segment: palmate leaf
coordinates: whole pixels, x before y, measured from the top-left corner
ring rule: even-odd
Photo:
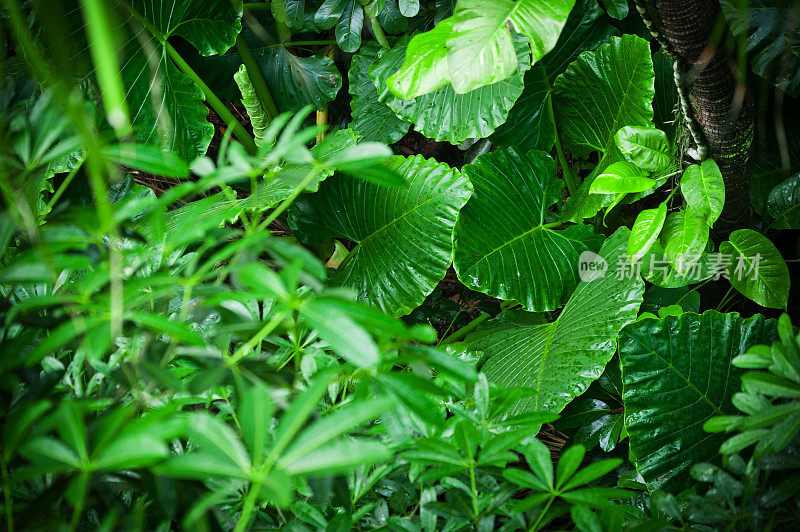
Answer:
[[[776,322],[758,315],[745,320],[735,313],[723,314],[709,310],[701,315],[689,313],[678,316],[670,316],[660,320],[648,319],[628,325],[620,335],[620,357],[623,371],[625,416],[631,451],[637,460],[637,470],[644,478],[650,490],[667,489],[676,493],[689,484],[687,473],[692,464],[714,460],[725,436],[703,432],[702,425],[709,417],[737,413],[730,403],[731,396],[739,389],[740,370],[731,365],[731,359],[757,344],[770,343],[776,336]]]
[[[234,44],[241,27],[242,2],[223,0],[169,0],[165,1],[139,0],[133,3],[133,7],[156,31],[151,40],[152,48],[141,47],[136,38],[128,36],[128,44],[123,51],[125,58],[122,62],[122,74],[126,87],[129,107],[137,141],[157,145],[180,156],[188,162],[205,153],[213,135],[214,126],[206,121],[208,111],[203,103],[204,97],[199,88],[179,70],[168,54],[165,44],[170,36],[179,36],[187,40],[204,56],[223,53]]]
[[[645,285],[638,276],[617,275],[614,267],[626,248],[629,232],[624,226],[606,240],[598,254],[609,268],[604,275],[580,283],[556,320],[546,324],[507,313],[489,322],[467,337],[466,342],[471,349],[483,353],[488,359],[482,369],[490,381],[505,387],[521,386],[536,389],[534,395],[519,402],[516,407],[521,410],[540,410],[558,413],[574,398],[583,393],[593,381],[600,377],[604,368],[615,352],[617,333],[627,324],[634,320],[642,300]]]
[[[568,199],[563,217],[567,220],[578,221],[594,215],[604,206],[614,201],[611,196],[589,195],[589,188],[593,180],[609,165],[623,158],[614,142],[614,136],[623,126],[649,126],[653,117],[652,101],[654,94],[654,76],[653,65],[647,41],[633,35],[625,35],[621,37],[612,37],[610,42],[599,47],[595,52],[583,52],[554,83],[553,101],[557,124],[565,147],[578,157],[587,157],[591,152],[598,151],[603,156],[592,173],[584,180],[576,194]]]
[[[548,152],[553,148],[555,137],[555,126],[548,112],[552,83],[581,52],[594,50],[609,39],[616,31],[606,20],[602,10],[595,0],[578,0],[565,25],[554,48],[531,68],[524,76],[524,91],[509,113],[508,120],[497,128],[490,139],[493,143],[505,146],[515,146],[525,151],[536,149]]]
[[[371,42],[364,45],[358,53],[352,57],[351,66],[349,72],[349,91],[352,96],[351,105],[351,112],[352,120],[349,127],[359,133],[366,140],[390,144],[396,142],[406,134],[411,124],[397,117],[392,109],[379,100],[378,92],[368,75],[368,70],[374,61],[381,46],[376,42]]]
[[[474,187],[473,195],[460,213],[454,232],[454,267],[461,281],[471,288],[495,297],[518,301],[529,311],[548,311],[560,307],[578,283],[578,258],[584,250],[598,250],[603,239],[588,226],[574,226],[559,230],[547,227],[548,209],[560,199],[563,183],[555,177],[555,164],[548,154],[538,151],[522,154],[511,148],[494,151],[478,158],[474,164],[466,166],[463,170]]]
[[[450,261],[452,245],[451,236],[458,211],[466,202],[473,189],[465,177],[445,164],[415,156],[409,158],[394,156],[387,165],[407,179],[408,187],[404,189],[391,189],[342,175],[336,175],[322,183],[317,194],[302,196],[289,210],[289,225],[304,242],[318,241],[328,238],[343,238],[354,241],[357,245],[333,274],[333,282],[355,289],[358,299],[372,304],[396,316],[404,315],[418,306],[444,276]]]
[[[398,117],[413,123],[415,129],[427,137],[440,141],[447,141],[456,144],[468,138],[485,138],[506,120],[509,111],[522,92],[524,71],[530,68],[530,61],[525,40],[517,39],[515,43],[519,65],[518,72],[511,77],[464,94],[456,94],[451,85],[442,86],[435,91],[407,100],[399,100],[387,89],[387,80],[400,66],[405,55],[406,41],[402,40],[391,50],[379,52],[377,60],[369,70],[369,75],[379,92],[379,100],[388,104]]]

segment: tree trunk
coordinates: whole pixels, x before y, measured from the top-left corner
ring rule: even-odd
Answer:
[[[724,239],[734,230],[743,226],[750,216],[750,201],[749,192],[755,124],[752,98],[743,81],[736,79],[735,66],[722,43],[725,25],[718,0],[646,0],[644,18],[650,17],[651,28],[676,61],[678,70],[684,83],[684,96],[689,105],[688,113],[702,133],[700,142],[707,147],[706,156],[715,160],[721,169],[725,184],[726,200],[720,219],[715,223],[714,232]]]

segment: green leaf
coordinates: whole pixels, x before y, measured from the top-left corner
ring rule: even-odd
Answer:
[[[412,17],[416,16],[420,9],[420,4],[419,0],[399,0],[399,9],[401,13],[404,17]]]
[[[295,461],[285,466],[286,472],[292,475],[323,476],[352,472],[362,465],[385,462],[392,457],[392,451],[382,442],[359,439],[346,441],[337,441],[315,450],[301,457]]]
[[[386,79],[386,87],[396,98],[409,100],[427,94],[443,87],[449,83],[449,73],[446,60],[446,39],[453,29],[454,19],[448,18],[435,26],[432,30],[415,35],[408,43],[402,63],[398,69]]]
[[[649,172],[659,172],[668,168],[671,163],[669,140],[664,132],[654,127],[643,127],[625,126],[616,133],[614,139],[617,146],[625,158],[640,168]]]
[[[573,445],[563,451],[558,461],[556,471],[556,489],[565,489],[565,484],[579,468],[583,460],[585,453],[585,448],[581,445]]]
[[[738,381],[741,371],[731,365],[732,358],[746,352],[751,346],[770,342],[776,335],[776,323],[759,315],[745,320],[735,313],[727,314],[708,311],[701,315],[690,313],[657,320],[649,319],[636,322],[626,327],[620,335],[620,357],[623,371],[625,418],[632,453],[637,459],[637,469],[644,478],[650,490],[664,489],[676,492],[689,484],[687,473],[692,464],[713,460],[725,436],[706,433],[701,426],[711,417],[737,413],[729,401],[739,386]]]
[[[705,249],[709,234],[709,227],[704,216],[688,206],[684,209],[670,213],[665,220],[661,236],[664,254],[679,274],[685,273],[690,266],[698,261]]]
[[[362,46],[360,51],[352,57],[349,73],[349,91],[352,97],[351,104],[351,111],[352,121],[348,126],[359,133],[365,140],[383,142],[390,144],[396,142],[406,134],[410,127],[410,123],[398,118],[390,107],[379,100],[378,92],[368,74],[369,68],[375,60],[378,52],[381,48],[377,42],[370,42]]]
[[[346,360],[360,367],[372,367],[379,361],[380,355],[377,345],[362,327],[357,324],[346,314],[334,306],[312,301],[302,307],[300,312],[304,320],[317,331],[320,336],[329,343],[336,352]]]
[[[551,455],[549,450],[543,442],[537,439],[534,439],[523,448],[522,452],[530,468],[545,485],[545,490],[550,491],[554,486],[554,477],[552,460]]]
[[[631,34],[620,37],[612,37],[610,42],[599,47],[595,52],[583,52],[554,83],[553,102],[560,134],[565,148],[570,150],[575,156],[586,158],[592,151],[600,151],[603,156],[594,171],[584,180],[576,194],[568,199],[563,216],[565,220],[580,221],[597,213],[602,207],[611,203],[612,197],[599,196],[593,197],[588,193],[591,182],[611,164],[624,158],[614,143],[614,136],[623,126],[648,126],[653,118],[652,101],[654,94],[654,72],[648,42]]]
[[[646,209],[641,211],[637,217],[632,229],[628,244],[627,250],[630,261],[634,263],[643,257],[649,250],[653,244],[657,240],[665,221],[667,214],[667,203],[663,202],[656,209]]]
[[[188,162],[204,154],[213,136],[214,128],[206,119],[208,111],[203,103],[204,97],[201,91],[176,65],[168,55],[164,42],[171,37],[178,36],[184,38],[204,56],[223,53],[234,44],[241,27],[242,3],[223,0],[168,0],[158,5],[158,9],[146,0],[136,0],[132,7],[159,32],[158,37],[151,39],[147,48],[141,46],[136,38],[126,36],[125,41],[130,40],[124,51],[125,58],[120,61],[136,138],[139,143],[158,145]],[[172,16],[160,16],[168,12]]]
[[[792,42],[797,43],[800,38],[797,15],[797,5],[781,0],[752,0],[745,2],[722,0],[722,10],[730,28],[736,37],[744,40],[752,71],[769,80],[777,87],[794,97],[800,96],[800,54],[792,50]]]
[[[343,52],[356,52],[361,45],[361,33],[363,25],[364,13],[361,4],[358,0],[349,0],[343,12],[336,25],[335,34],[337,43]]]
[[[699,165],[694,164],[687,167],[682,176],[680,183],[681,191],[688,205],[699,214],[705,217],[708,225],[712,226],[721,213],[725,200],[725,189],[722,175],[716,163],[712,159],[707,159]]]
[[[329,238],[345,238],[358,243],[332,276],[337,285],[355,288],[358,300],[373,304],[396,316],[404,315],[419,306],[445,274],[450,261],[452,247],[451,236],[458,211],[466,202],[471,192],[471,185],[459,172],[443,164],[417,156],[408,158],[393,156],[387,166],[407,179],[408,187],[402,190],[391,189],[343,176],[334,176],[323,183],[318,193],[301,197],[289,210],[289,224],[299,237],[307,242]]]
[[[303,29],[305,12],[305,0],[274,0],[271,5],[271,11],[275,20],[285,23],[290,29],[297,30]]]
[[[511,25],[529,40],[532,62],[536,62],[555,46],[561,31],[574,4],[574,0],[556,0],[544,3],[536,0],[498,0],[488,3],[478,0],[460,0],[456,5],[453,17],[453,29],[447,40],[447,63],[451,82],[456,93],[463,94],[489,84],[504,80],[514,74],[518,67],[512,37],[507,25]]]
[[[583,251],[599,249],[603,237],[595,234],[589,226],[573,226],[559,231],[548,227],[548,209],[559,200],[563,185],[555,176],[555,164],[547,153],[537,151],[521,154],[512,148],[495,150],[478,158],[474,164],[465,166],[463,170],[474,186],[473,195],[459,214],[453,237],[454,249],[454,267],[460,280],[471,288],[500,299],[517,301],[530,311],[547,311],[560,307],[578,283],[578,258]]]
[[[720,244],[720,253],[731,255],[732,261],[728,269],[728,278],[735,289],[760,305],[771,308],[787,308],[790,285],[789,269],[779,251],[769,239],[757,232],[749,229],[741,229],[731,233],[729,240]]]
[[[647,177],[647,173],[640,169],[633,163],[626,161],[619,161],[610,165],[592,181],[589,190],[590,194],[618,194],[642,192],[654,187],[657,182]]]
[[[132,312],[127,315],[127,318],[142,327],[157,333],[165,334],[177,340],[191,345],[200,346],[204,346],[205,342],[200,334],[194,331],[184,324],[168,319],[168,318],[158,314],[142,312]]]
[[[767,216],[773,220],[769,227],[776,229],[800,229],[800,172],[777,185],[770,191],[766,201],[765,209]]]
[[[629,234],[627,229],[621,228],[606,240],[594,261],[606,264],[609,269],[603,275],[580,283],[556,320],[551,323],[533,325],[504,313],[467,337],[466,342],[471,349],[483,353],[488,359],[482,369],[490,381],[505,387],[520,386],[535,389],[533,395],[518,401],[518,410],[539,410],[558,413],[573,399],[585,391],[591,382],[597,379],[616,350],[617,331],[635,318],[642,300],[645,284],[636,276],[618,276],[614,269],[620,254],[624,254]]]
[[[628,15],[629,9],[627,0],[601,0],[602,4],[609,16],[615,19],[620,20],[624,19]]]
[[[335,98],[341,87],[342,81],[341,76],[332,59],[322,56],[296,57],[281,45],[254,52],[254,56],[258,59],[266,81],[280,111],[298,111],[310,104],[318,111]]]
[[[256,146],[260,148],[265,142],[265,136],[269,122],[266,112],[252,84],[251,79],[244,64],[242,64],[234,75],[234,79],[242,94],[242,103],[246,110],[252,126],[254,139]]]
[[[103,156],[117,164],[161,176],[180,178],[185,178],[189,176],[189,169],[187,164],[174,154],[163,151],[159,148],[153,146],[131,143],[123,143],[104,146],[102,151]]]
[[[524,151],[535,149],[550,152],[554,146],[555,136],[555,127],[549,112],[551,84],[581,52],[594,50],[614,33],[615,29],[606,22],[607,18],[595,0],[578,0],[568,19],[554,48],[550,51],[524,75],[524,91],[510,111],[507,121],[497,128],[490,139],[492,143],[504,146],[515,146]]]
[[[393,49],[379,51],[376,62],[369,68],[369,75],[379,92],[379,100],[388,104],[398,117],[414,124],[415,129],[427,137],[439,141],[446,141],[457,144],[466,139],[487,137],[506,120],[509,111],[522,92],[524,72],[530,68],[530,62],[524,41],[516,38],[515,43],[519,65],[516,74],[504,80],[464,94],[456,94],[451,85],[445,85],[433,92],[406,100],[397,99],[387,88],[387,79],[398,70],[405,54],[407,40],[401,39]]]

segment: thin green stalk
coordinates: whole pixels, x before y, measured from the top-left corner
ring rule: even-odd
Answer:
[[[539,529],[539,525],[552,503],[555,498],[551,496],[538,516],[537,519],[529,530],[529,532],[533,532]]]
[[[256,481],[252,483],[243,505],[241,515],[233,532],[242,532],[248,528],[249,523],[255,504],[256,498],[261,488],[261,481]]]
[[[48,212],[53,209],[56,203],[74,178],[77,173],[83,165],[85,159],[82,159],[67,175],[64,179],[59,187],[53,195],[49,201],[47,205],[45,210]]]
[[[570,195],[574,195],[577,189],[576,180],[568,163],[561,143],[559,134],[556,126],[556,122],[552,102],[552,94],[548,94],[548,102],[547,106],[549,115],[554,125],[555,146],[560,165],[562,169],[562,173]]]
[[[194,71],[191,67],[172,46],[170,43],[165,41],[164,45],[168,54],[172,59],[180,70],[196,84],[201,90],[212,108],[220,117],[233,131],[239,140],[249,152],[253,154],[257,152],[257,148],[252,137],[216,95],[200,77]]]
[[[290,196],[284,199],[282,203],[274,210],[270,214],[268,218],[259,225],[258,230],[265,230],[269,225],[271,223],[287,209],[291,204],[306,188],[317,175],[319,171],[319,169],[315,167],[309,173],[302,182],[297,185]]]
[[[72,532],[76,530],[85,505],[86,494],[89,480],[89,473],[83,470],[80,474],[78,486],[78,497],[77,502],[74,508],[69,527]]]
[[[470,454],[470,465],[469,470],[470,476],[471,490],[471,494],[473,514],[473,520],[477,523],[479,515],[478,495],[477,491],[475,473],[475,462]]]
[[[269,122],[277,116],[279,112],[260,68],[254,56],[250,47],[241,33],[237,36],[236,45],[237,49],[247,70],[247,73],[260,100],[265,109]]]
[[[440,345],[454,342],[462,338],[475,329],[482,323],[490,318],[488,312],[480,315],[469,323],[457,331],[456,331],[441,341]]]
[[[260,11],[269,10],[272,4],[268,1],[263,1],[265,2],[261,2],[243,3],[243,9],[251,11]]]
[[[248,354],[282,322],[284,318],[284,313],[280,313],[276,315],[267,323],[249,340],[235,351],[228,360],[229,365],[234,365],[237,363]]]
[[[277,44],[269,45],[269,47],[283,46],[288,47],[311,46],[315,46],[332,45],[336,44],[336,40],[310,40],[306,41],[295,41]]]

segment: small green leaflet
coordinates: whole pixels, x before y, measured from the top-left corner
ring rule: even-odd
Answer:
[[[728,268],[728,277],[733,287],[748,298],[765,307],[784,309],[788,303],[790,284],[790,278],[787,266],[779,251],[769,239],[757,232],[749,229],[743,229],[732,232],[728,241],[720,243],[720,253],[731,256],[731,262]]]
[[[650,249],[653,244],[658,238],[665,221],[667,213],[667,203],[663,202],[656,209],[645,209],[640,212],[632,228],[627,250],[630,262],[634,263],[643,257]]]

